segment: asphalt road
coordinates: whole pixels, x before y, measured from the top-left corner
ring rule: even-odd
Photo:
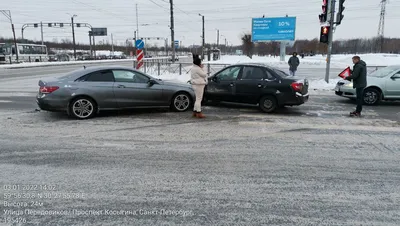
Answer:
[[[33,96],[0,97],[0,172],[1,218],[25,221],[22,225],[216,225],[400,225],[400,193],[400,119],[398,103],[388,103],[374,107],[366,107],[363,118],[356,119],[345,116],[354,107],[353,103],[327,93],[312,96],[309,102],[302,106],[285,108],[274,114],[260,113],[257,108],[225,104],[211,104],[203,109],[208,118],[201,120],[191,118],[190,112],[175,113],[164,110],[140,110],[102,113],[98,118],[81,121],[71,120],[62,113],[36,112]]]

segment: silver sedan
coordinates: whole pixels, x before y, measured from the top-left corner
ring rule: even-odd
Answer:
[[[381,100],[400,100],[400,65],[396,65],[394,66],[390,66],[379,69],[371,73],[367,77],[367,86],[364,91],[364,95],[363,99],[365,104],[370,105],[374,105],[378,104]],[[336,95],[352,99],[356,99],[356,91],[353,87],[353,83],[345,80],[342,80],[337,83],[335,90]]]
[[[66,111],[69,115],[79,119],[86,119],[94,116],[101,110],[110,110],[136,108],[167,107],[179,112],[187,111],[192,106],[195,95],[193,90],[189,84],[169,81],[164,81],[145,74],[128,67],[110,66],[105,67],[88,67],[77,70],[56,79],[40,80],[38,84],[40,86],[36,101],[40,109],[48,111]]]

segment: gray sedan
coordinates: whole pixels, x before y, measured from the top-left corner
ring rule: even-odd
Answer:
[[[364,95],[363,99],[365,104],[370,105],[374,105],[378,104],[381,100],[400,100],[400,65],[393,65],[395,66],[390,66],[379,69],[371,73],[367,77],[367,85],[368,85],[364,91]],[[336,95],[352,99],[356,99],[356,92],[353,88],[353,83],[345,80],[342,80],[337,83],[335,90]]]
[[[40,109],[48,111],[66,111],[69,115],[79,119],[86,119],[94,116],[101,110],[110,110],[136,108],[167,107],[179,112],[187,111],[193,103],[195,96],[194,92],[189,84],[161,80],[145,74],[128,67],[110,66],[106,67],[89,67],[77,70],[56,79],[40,80],[38,84],[40,88],[36,98],[37,103]]]

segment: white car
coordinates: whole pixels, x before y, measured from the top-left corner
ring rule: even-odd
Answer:
[[[374,105],[378,104],[381,100],[400,100],[400,65],[393,65],[395,66],[390,66],[379,69],[371,73],[367,77],[367,86],[365,90],[363,95],[364,103],[368,105]],[[342,80],[337,83],[335,90],[336,95],[348,98],[355,99],[356,97],[356,91],[353,87],[353,83],[346,80]]]

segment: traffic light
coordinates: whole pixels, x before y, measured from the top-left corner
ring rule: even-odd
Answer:
[[[323,26],[321,27],[320,38],[320,42],[323,43],[328,43],[329,39],[329,35],[331,31],[330,26]]]
[[[344,5],[345,0],[339,0],[339,9],[337,15],[336,23],[337,25],[341,24],[341,22],[344,17],[343,12],[345,8]]]
[[[323,0],[322,5],[322,14],[319,15],[320,24],[321,23],[325,23],[327,21],[328,5],[328,0]]]

